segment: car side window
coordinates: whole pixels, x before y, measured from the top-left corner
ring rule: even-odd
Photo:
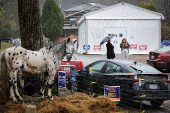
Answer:
[[[91,70],[91,73],[97,73],[101,72],[101,70],[106,62],[107,61],[99,61],[101,62],[96,62],[89,66],[89,68],[95,68]]]
[[[121,67],[113,63],[109,62],[108,62],[103,72],[106,73],[116,73],[121,72]]]

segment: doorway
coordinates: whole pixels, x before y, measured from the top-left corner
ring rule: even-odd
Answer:
[[[111,40],[112,45],[113,43],[114,49],[115,54],[121,54],[121,51],[120,44],[123,38],[127,38],[127,28],[123,27],[111,27],[107,28],[104,28],[104,37],[105,37],[111,34],[116,34],[117,36],[118,37],[114,36]],[[103,53],[106,54],[107,52],[106,44],[108,43],[103,44],[104,48],[103,46],[104,50],[103,48]]]

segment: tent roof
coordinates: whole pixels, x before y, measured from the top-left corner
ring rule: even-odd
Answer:
[[[122,2],[120,3],[119,3],[115,5],[110,6],[96,11],[88,13],[82,16],[78,23],[78,24],[82,22],[85,19],[97,19],[95,20],[100,19],[164,19],[164,16],[160,13],[159,13],[152,11],[136,6],[123,2]]]

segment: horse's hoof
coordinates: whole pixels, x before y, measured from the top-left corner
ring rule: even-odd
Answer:
[[[13,102],[18,102],[18,100],[17,99],[13,99]]]
[[[51,97],[50,101],[51,101],[55,98]]]
[[[43,94],[41,98],[44,98],[44,94]]]
[[[23,101],[24,99],[21,97],[19,97],[19,100]]]

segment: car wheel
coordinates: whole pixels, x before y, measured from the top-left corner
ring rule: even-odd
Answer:
[[[76,93],[78,90],[78,85],[76,81],[73,83],[71,83],[71,91],[72,93]]]
[[[153,106],[157,106],[158,107],[162,105],[163,104],[163,100],[151,100],[150,102]]]

